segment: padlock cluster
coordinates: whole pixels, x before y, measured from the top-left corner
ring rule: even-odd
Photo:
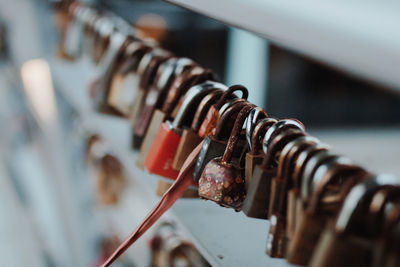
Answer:
[[[62,45],[64,58],[76,58],[88,56],[97,65],[99,78],[92,83],[90,91],[97,111],[129,119],[133,127],[132,146],[140,151],[136,165],[153,174],[174,180],[191,160],[194,164],[190,171],[193,185],[198,186],[199,197],[243,213],[250,217],[269,220],[270,227],[267,236],[267,254],[272,257],[285,258],[292,264],[312,266],[399,266],[400,230],[400,208],[398,200],[400,189],[400,179],[390,175],[374,175],[344,156],[333,153],[327,145],[308,135],[302,123],[294,119],[279,119],[270,117],[265,110],[247,101],[248,91],[242,85],[227,86],[217,81],[212,71],[202,67],[190,59],[178,57],[159,47],[156,42],[141,38],[128,31],[126,25],[112,15],[105,15],[91,8],[74,3],[68,7],[69,21]]]

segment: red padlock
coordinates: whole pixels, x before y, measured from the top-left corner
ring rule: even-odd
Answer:
[[[176,179],[179,171],[173,169],[172,165],[174,157],[181,139],[181,135],[182,131],[181,126],[186,123],[188,123],[189,117],[193,117],[193,112],[188,112],[191,110],[196,110],[201,99],[211,91],[217,88],[220,88],[220,84],[214,82],[208,81],[202,84],[194,86],[188,91],[186,95],[179,111],[173,122],[167,121],[162,123],[144,163],[145,168],[151,173],[156,174],[171,179]]]

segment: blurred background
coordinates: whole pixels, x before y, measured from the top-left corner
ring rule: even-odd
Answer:
[[[98,132],[83,127],[80,112],[59,90],[64,85],[59,81],[77,81],[79,77],[52,67],[57,58],[58,34],[55,27],[58,18],[52,10],[55,1],[33,0],[0,0],[0,241],[0,266],[96,266],[121,240],[121,226],[109,222],[110,218],[121,216],[121,202],[131,203],[142,199],[120,200],[128,193],[121,190],[109,192],[102,176],[110,169],[117,169],[116,188],[124,188],[126,162],[114,151],[115,147],[98,136]],[[357,77],[276,45],[261,37],[165,2],[154,0],[100,0],[89,2],[101,9],[112,11],[159,41],[163,47],[172,51],[177,55],[192,58],[201,65],[214,70],[222,81],[229,85],[240,83],[249,88],[251,101],[265,108],[271,116],[296,118],[303,122],[311,133],[337,150],[376,171],[400,174],[398,152],[400,148],[400,90]],[[166,266],[157,264],[167,238],[188,239],[173,222],[166,220],[158,225],[132,257],[127,256],[117,263],[121,266]],[[183,255],[177,266],[205,266],[209,264],[191,243],[185,241],[175,253],[194,257],[198,265],[186,263]],[[148,209],[136,212],[137,220],[126,215],[122,219],[132,227],[122,231],[127,234]],[[45,77],[38,87],[32,80],[32,76]]]

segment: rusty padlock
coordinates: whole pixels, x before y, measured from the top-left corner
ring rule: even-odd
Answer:
[[[206,137],[203,145],[196,162],[195,167],[193,174],[193,178],[195,182],[198,182],[206,164],[214,158],[217,157],[222,156],[225,150],[236,116],[242,108],[246,105],[252,105],[248,102],[241,101],[236,103],[227,109],[224,113],[221,118],[218,122],[217,127],[214,134],[211,134]]]
[[[310,144],[319,142],[317,139],[310,136],[298,136],[284,146],[280,154],[278,163],[277,174],[273,179],[271,184],[275,187],[275,191],[271,195],[269,210],[270,216],[270,225],[267,243],[267,253],[272,257],[284,257],[288,240],[286,229],[287,194],[291,185],[291,181],[290,176],[294,166],[293,167],[292,157],[296,156],[299,150]]]
[[[164,101],[172,82],[174,78],[182,73],[186,68],[192,67],[196,65],[193,61],[187,58],[171,58],[160,66],[157,72],[156,77],[152,85],[151,85],[145,98],[143,107],[133,127],[133,145],[136,149],[140,147],[149,125],[153,114],[155,110],[160,108]]]
[[[317,245],[311,261],[310,266],[314,267],[349,266],[371,266],[372,260],[372,246],[371,242],[366,242],[365,237],[369,238],[365,223],[368,219],[368,208],[375,193],[384,188],[395,188],[400,189],[400,178],[389,175],[379,175],[368,179],[361,183],[354,186],[348,194],[341,208],[338,216],[333,226],[327,227]]]
[[[263,149],[265,156],[262,163],[258,165],[255,165],[252,177],[248,189],[248,193],[243,206],[243,210],[246,216],[264,219],[268,219],[268,213],[271,188],[271,179],[276,176],[276,166],[274,166],[275,154],[278,150],[277,145],[275,151],[268,151],[269,144],[279,132],[281,132],[291,128],[304,131],[304,126],[295,120],[288,120],[280,120],[269,127],[263,139]]]
[[[240,163],[240,159],[236,162],[233,161],[233,150],[238,148],[238,143],[243,125],[249,113],[253,107],[248,105],[241,109],[235,121],[235,124],[224,153],[222,157],[218,157],[211,160],[205,167],[199,180],[199,196],[204,199],[211,200],[224,207],[232,208],[236,211],[240,211],[245,197],[244,175],[243,168]]]
[[[173,122],[167,121],[161,124],[159,131],[145,160],[144,165],[149,172],[155,174],[171,179],[175,179],[179,172],[171,167],[178,146],[181,139],[182,130],[182,126],[192,122],[193,116],[192,110],[196,108],[201,99],[211,91],[215,89],[215,82],[205,82],[205,83],[198,85],[192,87],[186,95],[180,110]]]
[[[199,132],[199,136],[204,138],[208,135],[216,128],[218,121],[220,118],[223,112],[221,109],[226,102],[231,98],[235,98],[234,92],[237,91],[241,91],[242,95],[241,99],[247,100],[248,94],[248,89],[241,85],[233,85],[227,89],[216,104],[212,105],[200,127]]]
[[[177,170],[180,170],[184,162],[193,149],[204,139],[198,135],[198,131],[203,120],[205,116],[211,105],[215,103],[223,92],[222,90],[216,89],[204,97],[197,108],[196,112],[193,119],[191,127],[183,129],[182,137],[178,146],[173,162],[172,167]]]
[[[337,212],[346,193],[343,189],[340,184],[346,183],[349,185],[359,182],[359,178],[365,176],[365,171],[358,166],[353,164],[349,159],[323,151],[315,154],[308,162],[303,175],[301,197],[303,204],[303,211],[288,250],[288,261],[292,263],[306,265],[309,261],[322,232],[326,224]],[[309,184],[311,188],[314,178],[316,184],[312,190],[309,188],[305,190],[303,185]]]

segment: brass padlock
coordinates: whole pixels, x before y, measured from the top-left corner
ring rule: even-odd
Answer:
[[[368,242],[368,237],[371,238],[368,234],[365,223],[368,219],[368,206],[376,192],[386,187],[394,187],[400,189],[400,178],[389,175],[379,175],[374,177],[370,178],[359,184],[354,186],[348,194],[341,208],[333,227],[327,227],[317,245],[311,261],[310,266],[314,267],[347,266],[371,266],[373,253],[373,243]]]
[[[247,216],[264,219],[268,219],[268,213],[271,188],[271,179],[276,176],[276,167],[274,163],[275,159],[275,153],[279,150],[277,146],[274,146],[274,151],[268,151],[269,144],[279,132],[281,132],[291,128],[304,131],[304,126],[296,121],[294,120],[280,120],[269,127],[263,139],[263,149],[265,156],[262,163],[258,165],[255,165],[251,181],[247,192],[247,196],[244,202],[243,209],[244,212]]]
[[[262,149],[261,139],[265,134],[268,128],[278,121],[272,118],[266,118],[259,121],[252,132],[252,136],[250,144],[250,151],[246,155],[245,177],[246,191],[248,190],[251,180],[253,174],[254,166],[258,164],[261,164],[264,156]]]
[[[172,165],[173,169],[180,170],[184,162],[188,156],[193,150],[203,139],[198,135],[198,131],[203,120],[205,116],[211,105],[215,103],[223,92],[222,90],[217,89],[211,92],[206,96],[202,100],[197,108],[196,112],[193,119],[191,127],[183,129],[182,137],[178,146]]]
[[[360,177],[365,176],[365,171],[355,165],[345,157],[341,157],[325,151],[318,152],[308,161],[303,174],[302,183],[301,198],[304,210],[301,216],[288,250],[288,260],[290,263],[306,265],[309,261],[325,225],[337,212],[343,199],[347,193],[345,189],[358,182]],[[342,186],[347,182],[349,186]],[[312,186],[314,179],[315,181],[314,186]]]
[[[241,109],[235,121],[235,124],[224,153],[222,157],[218,157],[211,160],[205,167],[199,180],[199,196],[204,199],[211,200],[224,207],[232,208],[236,211],[240,211],[245,196],[244,175],[243,169],[240,163],[240,159],[236,162],[233,161],[233,150],[238,148],[237,146],[243,125],[249,113],[253,107],[248,105]]]
[[[250,102],[240,102],[236,103],[227,109],[224,113],[221,118],[218,122],[217,127],[214,134],[210,134],[205,138],[204,143],[201,150],[196,162],[195,168],[193,174],[193,178],[195,182],[198,182],[206,164],[214,158],[217,157],[222,156],[225,150],[231,131],[232,127],[233,127],[234,119],[241,109],[246,105],[250,105]]]

